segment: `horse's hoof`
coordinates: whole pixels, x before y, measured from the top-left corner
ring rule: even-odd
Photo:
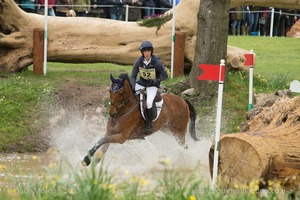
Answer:
[[[91,162],[89,156],[85,156],[82,162],[80,163],[84,166],[88,166]]]

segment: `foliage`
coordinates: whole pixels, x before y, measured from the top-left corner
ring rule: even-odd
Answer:
[[[1,72],[0,77],[0,152],[9,151],[9,148],[16,145],[18,148],[14,150],[21,151],[30,152],[35,150],[35,146],[27,141],[26,143],[21,143],[22,139],[29,135],[34,135],[38,133],[43,129],[49,125],[49,108],[57,103],[56,102],[55,96],[65,81],[72,80],[76,80],[76,82],[89,85],[105,85],[110,84],[109,73],[116,74],[124,72],[130,73],[131,67],[105,63],[101,64],[74,64],[48,63],[47,76],[39,75],[34,75],[32,72],[32,66],[27,70],[19,73],[11,74]]]
[[[205,200],[216,199],[226,199],[230,200],[239,199],[262,199],[266,200],[270,199],[289,199],[293,194],[296,199],[300,197],[299,191],[288,190],[282,187],[280,182],[276,181],[268,181],[268,187],[264,189],[260,189],[261,180],[253,180],[247,184],[237,185],[232,189],[213,188],[201,177],[199,178],[196,174],[200,166],[196,166],[191,172],[187,171],[179,171],[175,167],[170,165],[170,161],[167,157],[165,160],[159,162],[163,169],[162,176],[156,180],[153,179],[147,179],[140,175],[135,175],[125,174],[125,178],[116,178],[117,174],[112,174],[107,170],[109,165],[105,166],[103,159],[97,166],[94,159],[89,167],[77,169],[73,168],[67,163],[58,162],[50,163],[43,172],[37,174],[33,173],[29,175],[29,180],[24,182],[20,182],[16,178],[15,188],[11,189],[7,189],[1,188],[0,193],[1,199],[12,199],[29,200],[33,199],[38,200],[52,199],[63,200],[67,199],[72,200],[79,200],[83,199],[92,200],[97,199],[114,200],[118,199],[123,200],[146,200],[150,199],[173,200],[194,200],[201,199]],[[154,184],[149,184],[154,180]]]
[[[172,14],[165,14],[163,15],[153,15],[149,16],[142,20],[138,21],[137,20],[137,24],[141,26],[152,27],[157,27],[157,31],[156,31],[157,33],[164,24],[172,19]]]

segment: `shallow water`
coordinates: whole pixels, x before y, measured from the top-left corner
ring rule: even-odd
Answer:
[[[195,142],[188,134],[186,138],[188,149],[185,149],[177,143],[174,137],[166,133],[160,131],[145,138],[145,140],[137,140],[127,141],[123,144],[111,144],[104,158],[104,163],[107,167],[108,171],[116,176],[120,179],[124,179],[130,175],[134,175],[154,181],[162,175],[163,170],[165,166],[160,163],[168,160],[168,165],[177,170],[185,173],[189,173],[197,167],[196,175],[210,183],[210,178],[208,164],[208,154],[211,143],[211,139],[205,139]],[[38,174],[54,162],[60,159],[69,164],[72,168],[77,170],[82,169],[81,161],[88,151],[95,143],[99,139],[105,134],[106,123],[105,118],[100,115],[87,118],[74,117],[66,123],[60,123],[59,127],[55,121],[63,119],[63,116],[56,116],[56,119],[53,123],[51,138],[53,148],[44,153],[26,154],[0,154],[0,178],[0,185],[2,189],[15,189],[17,184],[22,182],[26,184],[32,173]]]

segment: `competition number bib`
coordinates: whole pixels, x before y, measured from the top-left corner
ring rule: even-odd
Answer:
[[[147,69],[140,67],[139,68],[139,72],[141,77],[147,80],[156,78],[156,76],[155,69]]]

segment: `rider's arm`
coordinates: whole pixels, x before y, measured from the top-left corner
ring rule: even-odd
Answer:
[[[140,58],[138,58],[135,62],[133,66],[132,72],[131,73],[130,82],[133,88],[134,86],[135,88],[136,80],[137,76],[139,72],[139,66]]]
[[[162,81],[168,78],[168,74],[165,67],[161,61],[159,60],[158,59],[156,70],[158,71],[159,77],[158,76],[159,81]]]

